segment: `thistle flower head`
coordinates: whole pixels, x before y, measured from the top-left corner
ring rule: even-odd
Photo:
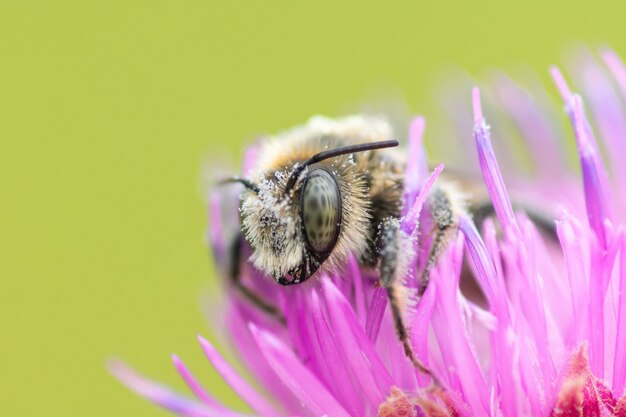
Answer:
[[[414,354],[437,375],[439,386],[414,368],[406,356],[391,319],[385,290],[377,286],[377,276],[361,268],[352,256],[342,270],[304,286],[280,287],[249,266],[241,270],[242,278],[260,294],[274,301],[286,320],[281,324],[233,293],[226,298],[226,329],[234,348],[258,384],[253,385],[230,365],[209,341],[199,337],[200,346],[217,371],[258,416],[398,417],[403,416],[626,416],[626,236],[624,211],[626,207],[626,68],[612,51],[602,51],[604,66],[586,58],[575,73],[586,101],[572,91],[558,67],[550,70],[570,123],[577,148],[582,182],[568,170],[549,117],[526,91],[504,77],[494,84],[493,98],[524,138],[537,172],[532,181],[513,183],[511,189],[531,196],[536,206],[558,214],[553,239],[540,231],[530,215],[517,209],[510,196],[492,145],[492,134],[476,88],[466,112],[473,115],[474,127],[464,135],[473,138],[479,169],[496,216],[485,220],[480,230],[469,216],[460,217],[457,234],[431,273],[430,284],[416,306],[405,313]],[[399,227],[413,238],[415,258],[407,268],[407,287],[415,287],[425,242],[417,231],[426,198],[444,168],[439,166],[429,174],[422,142],[425,121],[418,117],[410,125],[403,215]],[[111,363],[111,370],[124,384],[157,404],[185,417],[244,416],[227,408],[202,387],[177,356],[174,365],[194,396],[183,396],[146,379],[119,362]],[[217,203],[213,208],[210,238],[218,261],[225,259],[226,245]],[[484,303],[460,290],[461,275],[468,266],[484,299]],[[248,152],[247,161],[254,160],[254,147]]]

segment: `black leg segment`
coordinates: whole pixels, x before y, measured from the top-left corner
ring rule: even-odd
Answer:
[[[230,245],[230,261],[228,267],[228,274],[229,280],[235,290],[236,290],[246,299],[258,308],[281,322],[285,322],[285,318],[278,308],[272,304],[256,292],[245,285],[241,280],[241,259],[242,245],[245,243],[243,237],[239,233]]]

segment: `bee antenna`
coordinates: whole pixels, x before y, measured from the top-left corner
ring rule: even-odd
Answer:
[[[260,190],[258,186],[252,182],[246,179],[238,177],[230,177],[232,178],[227,178],[222,180],[218,182],[218,185],[224,185],[234,183],[238,183],[242,184],[246,188],[253,191],[257,194],[261,191]]]
[[[371,142],[367,143],[352,145],[326,150],[314,155],[303,163],[299,165],[295,168],[287,182],[285,189],[285,193],[288,193],[295,184],[302,171],[308,166],[327,159],[343,155],[379,149],[386,148],[395,147],[399,145],[398,140],[387,140],[385,141]]]

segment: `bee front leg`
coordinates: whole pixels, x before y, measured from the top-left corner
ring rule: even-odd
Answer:
[[[245,299],[267,314],[273,317],[281,323],[285,323],[285,318],[278,308],[265,299],[255,291],[244,284],[241,280],[242,247],[245,241],[240,233],[233,240],[230,246],[230,262],[228,266],[228,278],[234,289]]]
[[[407,328],[402,316],[402,312],[403,307],[407,308],[406,303],[407,298],[406,293],[407,289],[403,286],[404,270],[399,265],[399,259],[401,255],[399,221],[393,218],[387,218],[381,222],[377,243],[378,248],[380,255],[380,280],[382,285],[386,290],[391,309],[397,335],[403,346],[406,355],[416,368],[430,377],[435,385],[439,385],[437,378],[414,354]]]

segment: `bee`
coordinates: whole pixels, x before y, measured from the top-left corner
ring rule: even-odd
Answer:
[[[414,355],[403,315],[406,305],[404,283],[412,246],[410,238],[400,227],[404,201],[404,190],[407,156],[397,148],[399,142],[393,138],[391,126],[382,118],[363,116],[351,116],[339,119],[331,119],[317,116],[306,124],[265,140],[260,145],[255,166],[246,178],[234,177],[223,182],[239,182],[245,186],[240,196],[240,235],[234,242],[232,253],[234,267],[230,273],[233,284],[244,296],[268,313],[279,316],[278,309],[241,283],[238,268],[241,262],[248,261],[279,285],[286,286],[297,285],[316,278],[326,272],[336,272],[352,254],[362,266],[379,268],[379,285],[386,290],[397,334],[407,356],[418,369],[434,378],[432,374]],[[460,217],[468,214],[466,199],[453,184],[440,179],[427,195],[426,206],[432,228],[427,231],[432,237],[425,265],[420,275],[417,292],[418,299],[427,287],[430,273],[458,227]],[[493,214],[493,205],[481,204],[477,211],[483,218]],[[241,259],[241,243],[245,240],[252,250],[249,259]]]
[[[418,369],[430,374],[413,353],[403,315],[402,285],[407,266],[407,256],[403,253],[410,246],[409,237],[399,228],[403,205],[404,175],[407,163],[405,154],[397,149],[399,142],[393,138],[391,126],[382,117],[350,116],[339,119],[315,117],[306,124],[265,140],[261,143],[255,167],[247,178],[234,177],[224,182],[240,182],[245,187],[240,197],[241,236],[251,247],[249,262],[279,285],[288,286],[300,284],[328,272],[337,271],[352,254],[362,266],[380,268],[380,285],[387,291],[397,333],[407,356]],[[464,213],[464,203],[460,197],[441,185],[431,189],[427,202],[435,228],[429,256],[420,281],[419,294],[423,293],[428,283],[428,272],[434,265],[458,223],[458,216]],[[232,281],[245,297],[268,312],[276,313],[275,308],[240,283],[238,271],[236,267],[231,274]],[[239,241],[233,250],[234,265],[241,263]]]

